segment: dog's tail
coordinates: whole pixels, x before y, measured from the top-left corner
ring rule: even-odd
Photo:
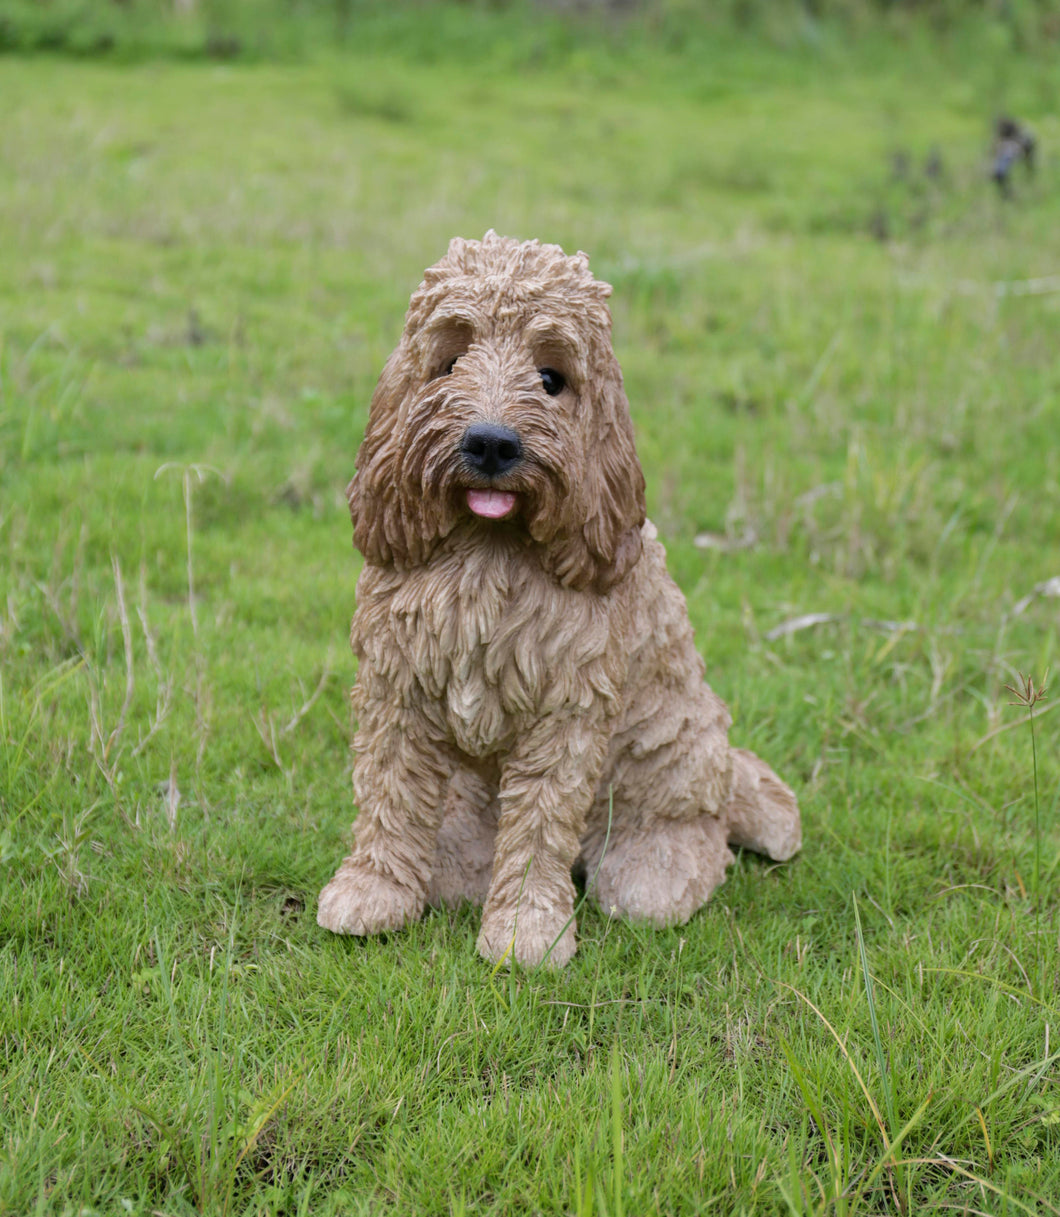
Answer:
[[[732,749],[733,775],[729,806],[728,842],[732,845],[747,848],[777,861],[785,861],[798,852],[801,846],[801,823],[799,809],[794,793],[765,762],[751,752],[741,749]]]

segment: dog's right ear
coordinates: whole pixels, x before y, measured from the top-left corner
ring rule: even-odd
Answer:
[[[401,451],[399,429],[399,412],[412,384],[411,364],[404,346],[400,344],[387,361],[371,399],[367,429],[356,459],[356,472],[346,492],[354,533],[354,543],[369,563],[380,565],[403,560],[409,555],[411,521],[404,520],[399,489]]]

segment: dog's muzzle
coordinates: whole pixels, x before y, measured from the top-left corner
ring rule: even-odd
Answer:
[[[460,451],[463,462],[471,474],[487,479],[500,477],[517,467],[523,459],[523,447],[518,434],[509,428],[492,423],[478,423],[468,427],[461,440]],[[514,511],[518,496],[508,491],[489,488],[471,488],[466,491],[468,508],[477,516],[488,519],[502,519]]]

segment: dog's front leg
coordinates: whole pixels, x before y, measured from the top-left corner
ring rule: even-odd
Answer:
[[[360,723],[355,742],[354,785],[359,811],[355,826],[355,847],[320,894],[317,921],[322,927],[340,933],[363,935],[398,929],[421,916],[425,906],[438,830],[444,810],[446,787],[456,765],[447,748],[423,713],[368,695],[370,678],[362,666],[355,698]]]
[[[491,881],[477,947],[485,957],[499,962],[509,950],[518,964],[535,967],[547,958],[548,965],[562,967],[576,951],[571,870],[604,760],[608,740],[601,708],[589,711],[562,712],[543,718],[521,738],[503,767],[500,791],[500,810]]]

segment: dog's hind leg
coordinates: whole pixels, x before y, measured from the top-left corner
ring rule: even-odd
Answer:
[[[498,812],[495,792],[487,781],[472,770],[461,768],[453,775],[446,800],[444,816],[437,837],[428,902],[433,905],[455,905],[465,901],[482,906],[488,892],[492,869]]]
[[[751,752],[741,749],[732,749],[732,786],[727,813],[729,843],[764,855],[776,861],[787,861],[801,848],[801,820],[795,795],[765,762]]]
[[[724,880],[726,869],[734,860],[729,845],[747,848],[781,862],[793,856],[801,846],[800,814],[794,794],[761,759],[746,750],[732,749],[728,795],[717,809],[672,815],[652,810],[650,794],[638,782],[631,791],[621,789],[613,794],[612,829],[605,848],[608,809],[606,800],[598,798],[583,841],[582,856],[592,893],[604,911],[659,926],[685,923]]]
[[[613,741],[611,757],[583,838],[582,851],[591,892],[605,912],[659,926],[685,923],[723,881],[733,856],[728,847],[726,805],[731,787],[731,751],[726,737],[730,718],[724,705],[699,679],[694,663],[687,662],[690,677],[684,687],[666,697],[653,690]],[[610,835],[605,848],[609,818]]]
[[[728,747],[728,714],[706,687],[698,697],[701,712],[679,730],[659,734],[663,740],[655,749],[637,754],[628,747],[616,752],[608,771],[614,785],[599,791],[582,843],[582,857],[591,891],[604,911],[659,926],[684,923],[724,880],[726,868],[734,861],[729,845],[749,848],[777,860],[789,859],[801,846],[799,810],[793,793],[764,762],[750,752]],[[612,828],[605,847],[609,819]]]
[[[726,843],[725,821],[706,813],[689,818],[656,818],[647,822],[633,810],[615,803],[613,828],[605,846],[605,823],[596,815],[583,843],[583,857],[591,893],[605,913],[659,926],[683,924],[706,902],[725,877],[726,868],[735,860]]]

